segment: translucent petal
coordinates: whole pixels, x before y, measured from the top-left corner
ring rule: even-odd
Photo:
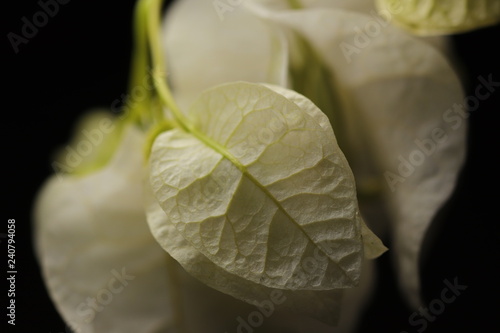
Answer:
[[[146,222],[142,198],[143,136],[137,129],[130,127],[125,132],[118,149],[108,165],[97,172],[82,177],[65,175],[52,177],[46,182],[38,195],[34,214],[36,250],[49,293],[62,317],[76,332],[89,333],[113,332],[120,333],[153,332],[175,328],[174,309],[171,303],[172,291],[167,270],[167,255],[152,237]]]
[[[270,288],[229,273],[216,265],[199,251],[189,244],[173,224],[168,223],[168,217],[161,208],[151,192],[147,208],[148,222],[153,230],[158,230],[155,234],[159,242],[169,253],[172,257],[180,262],[190,274],[214,289],[256,306],[270,306],[280,314],[293,313],[312,317],[332,325],[337,323],[340,310],[339,306],[342,300],[342,290],[322,291],[295,291]]]
[[[305,98],[293,92],[299,104],[264,86],[247,83],[235,83],[217,87],[204,93],[193,106],[189,115],[195,127],[190,133],[174,130],[161,134],[154,143],[151,156],[151,182],[154,194],[168,219],[151,226],[153,233],[163,247],[168,248],[165,228],[172,224],[188,243],[225,272],[270,288],[316,290],[351,287],[357,284],[362,256],[361,226],[352,175],[342,153],[338,148],[330,125],[325,115]],[[319,258],[317,267],[311,272],[304,263],[315,256]],[[204,283],[210,283],[211,276],[205,276]],[[187,270],[191,263],[181,262]]]
[[[265,82],[286,85],[287,73],[287,55],[286,42],[282,33],[265,23],[244,9],[242,5],[228,5],[227,10],[217,10],[217,1],[195,0],[184,0],[175,2],[166,14],[164,29],[165,51],[169,68],[169,79],[175,90],[176,98],[182,109],[186,110],[202,91],[216,85],[239,80],[245,75],[247,81],[258,82]]]

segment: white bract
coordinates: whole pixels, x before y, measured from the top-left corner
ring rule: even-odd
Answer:
[[[147,332],[172,320],[168,310],[170,306],[166,264],[167,256],[155,243],[147,227],[142,202],[143,134],[136,128],[129,126],[124,132],[121,142],[110,162],[103,169],[85,176],[71,175],[54,175],[47,181],[39,195],[34,216],[36,224],[35,236],[37,254],[50,295],[67,324],[80,333],[109,332]],[[162,290],[163,296],[157,298],[158,290]]]
[[[364,249],[373,258],[386,250],[378,241],[363,243],[361,218],[358,210],[354,180],[346,160],[338,147],[327,117],[311,102],[293,91],[247,83],[233,83],[206,91],[193,105],[187,118],[197,125],[190,133],[175,129],[159,135],[153,146],[150,161],[152,191],[164,213],[159,215],[153,204],[149,221],[154,235],[160,244],[188,271],[207,284],[241,299],[257,304],[263,293],[270,288],[289,290],[329,290],[356,286],[360,277]],[[314,314],[320,318],[332,316],[332,310],[326,308]],[[368,241],[374,237],[367,231]]]

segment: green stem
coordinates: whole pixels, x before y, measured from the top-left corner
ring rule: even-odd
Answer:
[[[134,13],[134,48],[131,65],[131,76],[128,89],[129,93],[128,96],[131,96],[134,89],[143,85],[148,74],[149,64],[149,55],[147,41],[147,31],[143,21],[148,13],[147,1],[139,1],[136,5]],[[143,99],[139,100],[130,99],[125,110],[127,117],[133,122],[144,125],[150,122],[148,111],[150,107],[152,93],[150,90],[146,89],[145,93],[146,95]]]
[[[134,71],[132,77],[132,86],[144,77],[141,76],[147,74],[148,64],[148,56],[151,56],[153,81],[160,101],[154,100],[148,95],[147,104],[143,103],[147,108],[143,114],[148,114],[152,119],[154,124],[148,135],[146,146],[146,157],[149,157],[151,147],[154,140],[161,133],[174,128],[179,123],[182,127],[187,128],[184,118],[174,100],[166,81],[166,67],[163,53],[161,49],[160,30],[160,19],[162,0],[140,0],[137,6],[135,15],[136,23],[137,53],[133,60],[139,62],[133,67]],[[170,295],[174,305],[174,318],[175,326],[179,328],[182,332],[187,332],[185,321],[182,296],[179,290],[180,281],[177,276],[176,269],[172,258],[169,258],[167,265],[172,295]],[[174,116],[175,121],[168,121],[163,114],[163,107],[162,102],[170,109]]]
[[[289,6],[293,9],[302,9],[303,7],[303,6],[300,0],[288,0],[288,2]]]
[[[176,121],[181,128],[189,132],[190,131],[190,127],[187,121],[177,105],[167,84],[167,80],[166,75],[167,71],[165,57],[162,51],[160,33],[160,16],[162,0],[143,0],[150,3],[147,27],[147,31],[153,67],[153,80],[159,97],[172,113]]]

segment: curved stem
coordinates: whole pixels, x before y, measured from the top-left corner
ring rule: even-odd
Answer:
[[[148,136],[146,146],[146,157],[148,157],[154,140],[156,136],[165,131],[172,129],[179,123],[182,127],[187,128],[184,118],[174,100],[166,82],[166,67],[163,54],[161,49],[160,30],[160,17],[162,0],[140,0],[137,5],[135,14],[136,24],[137,52],[133,60],[138,62],[133,68],[131,87],[133,89],[135,83],[142,79],[142,75],[147,74],[148,64],[148,56],[151,57],[153,81],[159,98],[171,111],[174,115],[175,121],[170,121],[166,119],[162,111],[162,105],[158,101],[151,98],[152,93],[141,106],[147,104],[147,108],[143,114],[148,114],[153,121],[154,125]],[[183,332],[187,332],[183,307],[183,300],[179,288],[180,281],[177,276],[176,268],[171,257],[167,262],[167,269],[172,293],[171,297],[174,305],[174,320],[175,326]]]
[[[153,77],[155,86],[159,97],[172,113],[177,123],[185,130],[189,131],[190,127],[184,116],[177,105],[167,84],[166,65],[165,57],[161,49],[160,22],[160,16],[162,0],[144,0],[150,4],[147,26],[147,31],[153,67]]]
[[[176,126],[176,124],[172,122],[167,120],[162,120],[164,121],[158,122],[151,129],[148,133],[145,144],[144,152],[145,156],[145,160],[148,160],[151,153],[152,146],[157,136],[166,131],[174,129]]]
[[[152,93],[151,90],[154,87],[146,87],[145,97],[140,100],[135,100],[131,97],[134,89],[143,86],[148,74],[149,66],[149,56],[147,40],[147,30],[143,21],[148,13],[147,1],[139,1],[136,5],[134,13],[134,49],[131,64],[131,74],[128,91],[129,100],[125,111],[128,118],[133,122],[137,122],[143,124],[148,123],[150,119],[148,112],[150,105]]]

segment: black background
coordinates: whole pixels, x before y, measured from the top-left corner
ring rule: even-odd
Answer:
[[[1,286],[1,322],[2,332],[65,332],[65,327],[47,295],[32,248],[31,212],[34,196],[44,180],[52,173],[51,156],[55,148],[67,142],[76,119],[87,110],[99,106],[108,107],[126,91],[130,58],[132,13],[135,1],[130,0],[86,1],[73,0],[59,8],[59,12],[25,45],[20,45],[18,54],[14,53],[7,37],[8,32],[20,33],[23,16],[31,18],[40,8],[36,1],[7,2],[2,12],[2,85],[1,132],[3,177],[2,214],[0,233],[6,233],[8,218],[16,218],[16,261],[18,273],[16,283],[16,328],[6,324],[7,288],[4,277]],[[426,302],[440,297],[444,278],[452,281],[455,277],[468,287],[456,301],[446,306],[445,311],[427,326],[426,332],[471,332],[498,331],[498,315],[500,246],[499,219],[495,209],[499,206],[498,165],[497,167],[500,97],[500,87],[470,115],[469,122],[468,159],[461,176],[460,184],[446,209],[442,214],[444,222],[437,231],[437,237],[430,250],[429,260],[422,266],[423,289]],[[412,312],[402,300],[398,291],[389,256],[385,254],[379,261],[380,268],[379,285],[373,300],[361,322],[360,332],[417,332],[417,327],[409,325],[408,319]],[[494,81],[500,81],[499,60],[500,26],[495,26],[470,33],[457,35],[452,38],[457,54],[465,70],[464,85],[467,95],[474,95],[478,75],[486,77],[492,73]],[[0,268],[5,277],[7,259],[6,242],[2,238]]]

